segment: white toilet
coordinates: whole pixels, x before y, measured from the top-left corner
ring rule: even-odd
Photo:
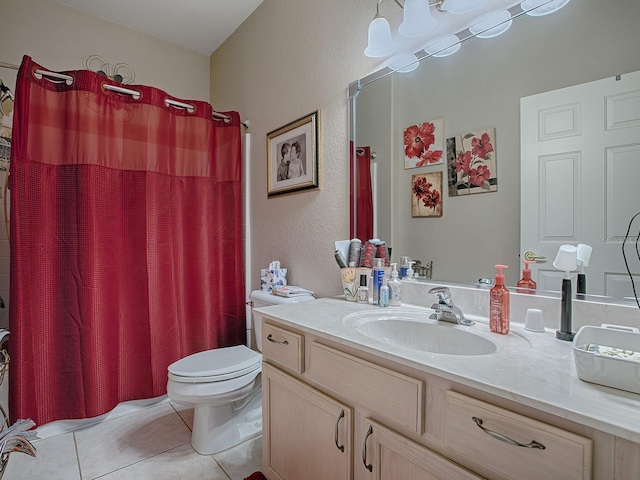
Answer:
[[[168,368],[167,394],[171,401],[184,405],[194,406],[194,414],[191,444],[199,454],[209,455],[225,450],[253,437],[260,435],[262,431],[261,372],[261,354],[243,345],[238,345],[196,353],[172,363]],[[262,316],[253,309],[270,305],[295,303],[313,300],[311,296],[289,298],[276,296],[266,291],[253,291],[250,295],[252,306],[252,316],[257,349],[262,352]]]

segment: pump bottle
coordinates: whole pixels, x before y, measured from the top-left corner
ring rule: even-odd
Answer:
[[[536,290],[537,286],[536,282],[531,278],[531,271],[528,264],[535,263],[535,261],[528,260],[524,260],[523,262],[525,266],[522,272],[522,279],[517,282],[516,287],[516,291],[519,293],[532,293]]]
[[[504,284],[505,278],[501,271],[505,268],[509,268],[505,265],[494,265],[498,272],[495,278],[495,285],[490,291],[490,328],[491,332],[505,335],[509,333],[510,323],[510,293]]]
[[[389,297],[389,306],[401,306],[402,294],[401,292],[402,288],[402,283],[398,277],[398,272],[396,269],[397,263],[392,263],[391,265],[392,269],[391,274],[391,278],[388,283],[390,299]]]

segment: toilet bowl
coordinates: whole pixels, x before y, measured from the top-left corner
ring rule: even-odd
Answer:
[[[168,372],[167,395],[172,402],[194,407],[194,415],[191,442],[193,448],[200,454],[209,455],[228,449],[262,433],[261,366],[262,354],[243,345],[238,345],[195,353],[169,365]],[[278,304],[295,303],[313,300],[312,296],[292,298],[278,297],[266,291],[253,291],[250,296],[252,303],[252,317],[257,349],[262,350],[261,332],[262,328],[262,317],[254,308]]]

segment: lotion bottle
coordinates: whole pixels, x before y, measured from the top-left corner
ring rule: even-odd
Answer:
[[[398,272],[396,269],[397,263],[392,263],[391,279],[388,283],[389,291],[389,306],[401,306],[402,295],[401,291],[402,287],[402,283],[398,277]]]
[[[531,278],[531,271],[528,264],[535,263],[535,261],[528,260],[524,260],[523,262],[525,266],[522,272],[522,279],[517,282],[516,287],[516,291],[519,293],[532,293],[536,290],[537,286],[536,282]]]
[[[505,335],[509,333],[510,323],[510,293],[504,284],[505,278],[501,271],[505,268],[509,268],[505,265],[495,265],[498,272],[495,278],[495,285],[490,291],[490,328],[491,332]]]
[[[378,303],[380,307],[388,307],[390,299],[388,283],[388,277],[384,276],[383,278],[382,285],[379,292],[379,301]]]

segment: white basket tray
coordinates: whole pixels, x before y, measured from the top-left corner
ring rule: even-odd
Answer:
[[[573,342],[573,350],[578,376],[581,380],[640,394],[640,361],[636,359],[613,356],[586,350],[587,345],[594,345],[612,347],[630,352],[640,352],[640,332],[637,328],[603,324],[601,327],[589,326],[582,326],[575,336]]]

